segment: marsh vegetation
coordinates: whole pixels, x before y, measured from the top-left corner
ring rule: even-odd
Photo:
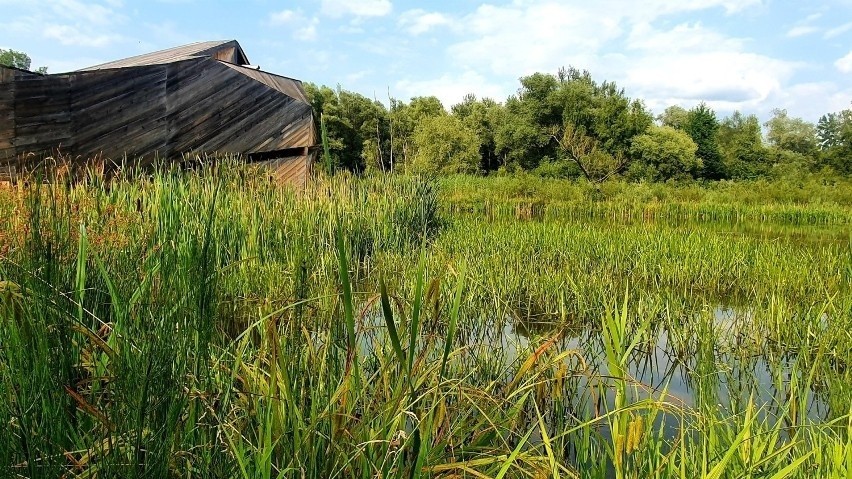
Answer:
[[[4,477],[366,477],[755,477],[848,477],[852,468],[852,288],[852,213],[848,183],[742,183],[716,186],[570,182],[521,176],[503,178],[321,175],[302,192],[280,187],[244,164],[219,162],[188,171],[165,169],[107,180],[94,174],[79,182],[20,183],[0,189],[0,322],[0,461]]]

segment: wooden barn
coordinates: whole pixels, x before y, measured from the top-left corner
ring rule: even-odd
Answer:
[[[101,159],[117,161],[126,158],[144,162],[156,159],[179,159],[185,154],[206,153],[238,153],[269,166],[274,176],[287,181],[302,182],[306,180],[316,136],[312,110],[300,81],[248,67],[249,61],[239,43],[233,40],[196,43],[98,65],[68,73],[44,75],[0,66],[0,170],[0,176],[12,174],[57,151],[80,162]]]

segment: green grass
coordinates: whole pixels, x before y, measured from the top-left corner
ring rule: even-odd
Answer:
[[[848,185],[811,183],[698,186],[606,184],[601,187],[529,178],[451,178],[438,181],[400,176],[316,178],[303,192],[272,184],[251,167],[225,161],[189,171],[162,169],[108,181],[93,174],[75,185],[58,178],[0,190],[0,297],[0,474],[4,477],[317,477],[680,477],[848,477],[852,472],[852,336],[852,247]],[[722,319],[715,310],[724,305],[737,313]]]

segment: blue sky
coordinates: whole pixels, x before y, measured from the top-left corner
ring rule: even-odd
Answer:
[[[55,73],[195,41],[238,39],[252,63],[271,72],[331,86],[340,86],[386,102],[388,95],[403,99],[418,95],[436,94],[448,107],[470,92],[502,101],[517,90],[519,77],[538,71],[554,73],[559,67],[572,65],[590,71],[597,80],[613,80],[657,113],[672,103],[689,107],[704,99],[723,116],[736,109],[767,118],[773,108],[786,108],[791,114],[815,122],[821,114],[850,107],[852,100],[852,0],[795,1],[791,0],[467,0],[420,2],[397,0],[247,0],[239,2],[182,0],[60,0],[18,1],[0,0],[4,28],[0,29],[0,47],[25,51],[33,58],[33,67],[46,66]]]

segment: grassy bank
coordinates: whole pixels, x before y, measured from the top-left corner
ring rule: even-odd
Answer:
[[[852,356],[852,253],[847,229],[852,215],[843,185],[804,185],[810,193],[771,193],[757,185],[713,188],[606,184],[601,187],[524,178],[430,180],[404,177],[318,179],[302,193],[271,184],[248,167],[224,164],[186,173],[166,170],[107,183],[95,176],[82,183],[33,183],[0,190],[0,274],[0,422],[0,464],[6,477],[844,477],[852,470],[850,363]]]

